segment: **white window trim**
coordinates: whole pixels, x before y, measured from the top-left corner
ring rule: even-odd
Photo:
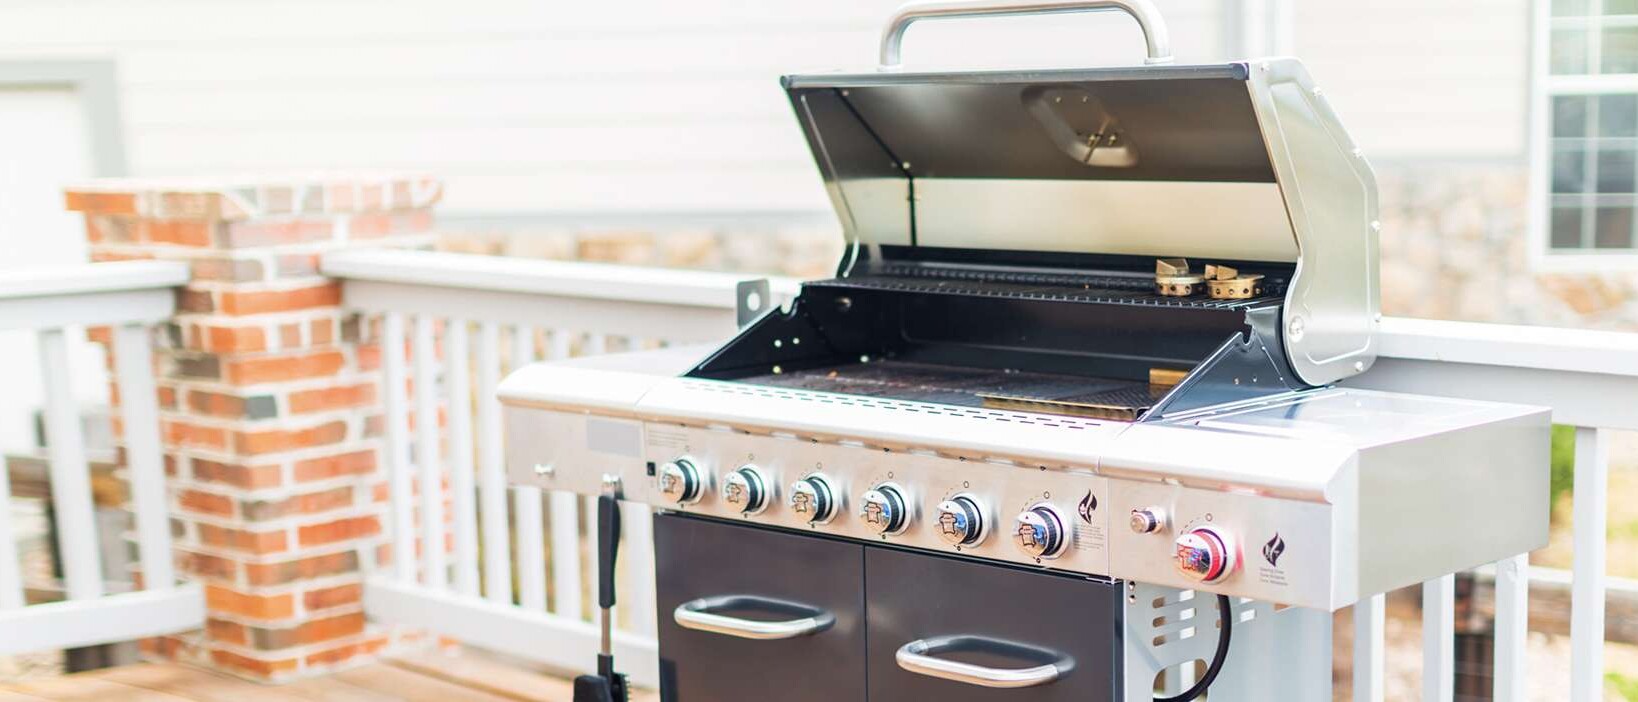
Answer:
[[[1638,249],[1616,249],[1605,252],[1555,253],[1550,248],[1551,98],[1563,95],[1638,94],[1638,75],[1595,76],[1591,75],[1553,75],[1550,71],[1550,42],[1553,23],[1550,0],[1534,0],[1532,22],[1531,81],[1529,115],[1529,167],[1527,244],[1530,269],[1540,272],[1577,272],[1638,270]],[[1593,11],[1601,11],[1602,2],[1595,2]]]

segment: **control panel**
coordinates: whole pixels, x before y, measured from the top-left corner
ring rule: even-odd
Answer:
[[[1089,470],[1057,469],[890,450],[875,447],[707,429],[651,424],[645,428],[644,466],[653,466],[653,473],[624,483],[625,496],[665,509],[864,539],[1091,574],[1108,573],[1108,481]]]
[[[554,420],[530,422],[535,431],[509,443],[509,449],[531,456],[532,464],[514,460],[514,474],[543,489],[595,494],[607,474],[620,478],[624,498],[661,509],[1089,575],[1230,594],[1288,604],[1325,607],[1351,596],[1346,590],[1331,591],[1334,584],[1357,581],[1358,574],[1336,571],[1333,518],[1342,506],[1226,488],[1214,489],[1125,476],[1115,467],[1044,466],[835,441],[663,423],[589,418],[584,415],[553,414]]]

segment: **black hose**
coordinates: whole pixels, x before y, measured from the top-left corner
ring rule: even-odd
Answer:
[[[1201,696],[1217,678],[1225,662],[1230,643],[1233,615],[1232,606],[1229,596],[1218,594],[1217,599],[1220,623],[1218,641],[1214,655],[1204,675],[1190,688],[1177,696],[1162,698],[1155,698],[1155,702],[1190,702]]]

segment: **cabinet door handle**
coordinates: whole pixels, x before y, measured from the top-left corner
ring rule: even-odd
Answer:
[[[989,688],[1019,688],[1045,685],[1056,681],[1074,667],[1072,658],[1046,649],[990,638],[960,635],[926,638],[910,642],[897,649],[895,659],[900,668],[912,673]],[[998,668],[983,666],[936,657],[938,653],[957,649],[984,650],[1025,659],[1052,659],[1048,663],[1018,668]]]
[[[679,605],[673,612],[674,621],[683,628],[754,640],[775,640],[795,638],[815,634],[830,628],[835,622],[835,616],[815,607],[750,595],[729,595],[696,599]],[[800,617],[779,621],[759,621],[718,614],[714,610],[745,608],[797,613]]]

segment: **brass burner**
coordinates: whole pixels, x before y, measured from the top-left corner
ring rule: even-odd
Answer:
[[[1219,265],[1207,265],[1206,270],[1206,285],[1209,298],[1221,300],[1237,300],[1254,298],[1262,293],[1262,280],[1264,276],[1260,274],[1249,274],[1241,275],[1235,268]]]
[[[1188,261],[1179,257],[1174,259],[1156,259],[1156,293],[1162,296],[1173,297],[1187,297],[1200,293],[1206,280],[1205,276],[1190,273]]]

